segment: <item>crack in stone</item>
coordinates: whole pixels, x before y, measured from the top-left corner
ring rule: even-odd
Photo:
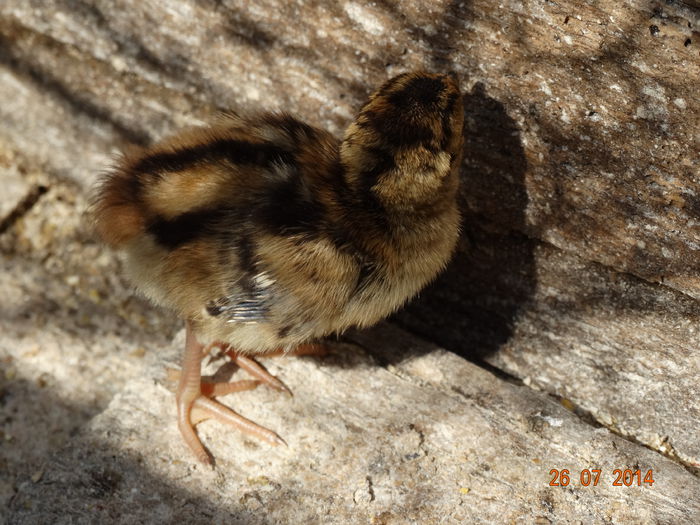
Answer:
[[[662,440],[662,445],[664,449],[654,447],[640,440],[633,435],[625,432],[616,426],[606,424],[599,419],[591,412],[581,407],[576,405],[573,410],[568,411],[577,417],[582,422],[595,428],[604,428],[613,434],[631,443],[645,448],[666,457],[681,466],[693,476],[700,478],[700,467],[697,466],[681,458],[675,450],[667,437]],[[524,385],[535,391],[543,392],[560,404],[562,398],[556,394],[542,390],[536,389],[529,385]]]
[[[43,195],[48,191],[48,187],[40,184],[31,187],[31,188],[24,197],[4,218],[0,219],[0,234],[4,233],[31,210],[37,203],[41,197]]]

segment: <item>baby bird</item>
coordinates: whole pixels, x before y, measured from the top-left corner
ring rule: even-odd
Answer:
[[[274,432],[259,426],[211,398],[257,385],[255,381],[211,385],[201,382],[201,361],[212,347],[223,347],[236,363],[259,380],[281,391],[287,388],[249,357],[294,348],[353,326],[367,327],[392,313],[428,283],[446,266],[457,241],[460,218],[456,198],[462,149],[463,106],[458,87],[453,77],[417,72],[395,76],[375,91],[346,131],[342,143],[329,133],[282,113],[244,117],[229,112],[210,126],[186,131],[153,146],[125,154],[98,187],[93,209],[97,231],[106,243],[126,253],[126,269],[135,286],[156,304],[170,308],[185,320],[187,331],[182,370],[177,390],[178,426],[187,444],[201,462],[212,463],[193,427],[202,419],[213,418],[275,444],[284,442]]]

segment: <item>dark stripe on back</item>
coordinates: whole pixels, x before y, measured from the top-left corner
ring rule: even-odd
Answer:
[[[212,225],[221,219],[225,215],[226,210],[219,209],[215,210],[205,210],[188,212],[171,219],[156,218],[148,227],[148,232],[155,237],[156,241],[163,246],[169,249],[174,249],[195,239],[200,236],[210,232]]]
[[[131,169],[136,173],[173,172],[185,170],[194,166],[201,162],[209,162],[213,160],[226,161],[236,164],[268,166],[274,162],[290,162],[293,157],[292,153],[270,143],[251,143],[243,140],[221,139],[207,143],[166,153],[159,153],[145,157],[135,164]]]
[[[271,183],[263,198],[256,203],[252,218],[257,223],[273,234],[282,235],[297,233],[316,235],[325,220],[324,209],[304,176],[295,165],[288,165],[284,171],[284,176]]]

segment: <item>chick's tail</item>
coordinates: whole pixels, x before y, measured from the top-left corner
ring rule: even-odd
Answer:
[[[118,160],[115,167],[105,174],[92,199],[92,213],[98,234],[109,246],[118,247],[141,235],[152,234],[164,245],[172,247],[195,234],[198,227],[214,217],[222,206],[230,204],[231,188],[236,188],[242,172],[236,165],[220,160],[229,156],[232,145],[237,146],[240,141],[222,139],[217,136],[200,132],[176,136],[149,150],[132,148]],[[253,150],[256,146],[245,143],[246,151]],[[255,181],[264,181],[262,177],[251,177]]]
[[[114,247],[118,247],[145,232],[148,212],[141,201],[141,193],[140,182],[136,174],[126,166],[122,165],[113,169],[104,175],[97,187],[92,199],[90,211],[94,221],[96,231],[104,242]]]

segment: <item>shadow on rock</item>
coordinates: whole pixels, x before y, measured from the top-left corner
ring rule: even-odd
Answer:
[[[519,312],[532,295],[536,283],[533,258],[534,242],[521,233],[525,225],[525,212],[528,202],[524,179],[527,165],[517,126],[501,103],[488,95],[483,85],[477,83],[471,92],[464,96],[465,114],[465,153],[460,192],[460,207],[462,211],[462,234],[455,254],[446,271],[415,300],[391,319],[405,329],[445,347],[472,361],[480,362],[509,340]],[[489,219],[473,211],[486,208],[490,210]]]

